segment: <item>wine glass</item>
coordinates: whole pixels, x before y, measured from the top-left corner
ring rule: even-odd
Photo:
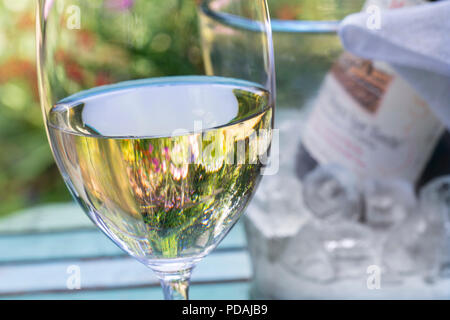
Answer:
[[[69,191],[92,221],[119,247],[155,272],[160,280],[166,299],[187,299],[189,282],[192,270],[199,261],[215,248],[236,222],[251,198],[267,165],[271,145],[275,91],[272,39],[266,0],[230,0],[212,1],[221,8],[220,18],[223,22],[216,31],[227,35],[234,45],[234,54],[219,52],[231,67],[213,71],[206,60],[203,64],[201,45],[207,45],[208,34],[198,32],[196,16],[198,2],[191,0],[55,0],[39,0],[37,10],[37,42],[39,87],[44,120],[54,157]],[[229,17],[252,27],[252,35],[228,26]]]

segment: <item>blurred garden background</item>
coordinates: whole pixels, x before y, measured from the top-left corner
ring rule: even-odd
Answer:
[[[38,0],[0,0],[0,217],[23,208],[50,202],[70,201],[70,197],[59,174],[50,151],[44,129],[39,102],[36,73],[35,50],[35,7]],[[102,42],[101,33],[93,33],[88,30],[98,27],[98,16],[83,15],[83,29],[78,34],[76,44],[90,50],[97,50],[98,61],[88,61],[82,66],[71,57],[70,50],[61,50],[54,54],[60,68],[59,72],[71,88],[83,88],[101,85],[116,81],[121,76],[103,72],[110,65],[119,64],[124,61],[133,61],[132,65],[127,63],[125,72],[131,72],[137,79],[142,74],[166,75],[191,72],[195,75],[199,68],[203,68],[201,50],[198,39],[196,6],[201,0],[148,0],[154,3],[149,13],[148,25],[139,25],[143,32],[149,32],[146,43],[131,44],[120,51],[112,52]],[[345,8],[343,0],[268,0],[272,17],[284,20],[303,19],[315,19],[320,11],[321,19],[330,20],[342,17],[336,17],[337,8]],[[94,0],[88,5],[102,5],[107,10],[124,10],[134,4],[134,0]],[[169,22],[165,24],[157,19],[162,10],[174,10],[179,13],[174,17],[177,23]],[[63,13],[69,3],[78,1],[55,0],[56,9]],[[167,34],[174,32],[166,28],[177,28],[187,36],[172,40]],[[326,7],[334,16],[323,17]],[[290,64],[284,68],[280,65],[280,71],[289,72]],[[292,38],[285,38],[284,42],[292,46]],[[120,30],[105,30],[105,32],[120,32]],[[312,45],[302,47],[312,51]],[[328,69],[328,65],[324,65],[324,72]],[[321,43],[315,47],[322,49]]]
[[[26,207],[51,202],[70,201],[70,196],[63,183],[50,151],[45,133],[39,102],[35,56],[35,8],[37,1],[31,0],[0,0],[0,191],[0,217]],[[148,0],[154,2],[154,7],[148,14],[150,22],[164,10],[173,10],[176,6],[183,5],[183,11],[175,17],[177,21],[175,27],[169,23],[160,25],[160,31],[140,25],[143,31],[152,29],[146,44],[132,44],[120,52],[110,50],[102,42],[101,36],[88,32],[96,27],[96,17],[83,13],[83,30],[78,33],[77,44],[89,50],[97,50],[100,62],[82,61],[86,65],[80,66],[71,56],[70,50],[59,50],[55,56],[63,70],[59,70],[68,86],[91,87],[108,84],[121,76],[106,74],[96,68],[107,69],[104,65],[119,64],[125,60],[134,62],[126,72],[132,72],[136,78],[150,69],[152,74],[173,74],[201,68],[201,55],[194,32],[197,23],[195,1],[161,0]],[[96,5],[104,5],[106,10],[123,10],[134,4],[132,0],[92,1]],[[165,26],[182,30],[187,34],[179,43],[173,43],[164,31]],[[64,13],[72,1],[56,0],[55,9]],[[184,55],[180,56],[175,48],[185,47]],[[90,63],[95,66],[91,68],[85,67]]]
[[[0,216],[24,207],[43,202],[69,200],[69,197],[55,167],[45,135],[39,103],[37,84],[35,60],[35,28],[34,19],[35,1],[29,0],[0,0],[0,7]]]

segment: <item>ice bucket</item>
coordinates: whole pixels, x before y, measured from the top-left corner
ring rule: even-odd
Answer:
[[[397,1],[279,0],[270,2],[277,77],[276,135],[271,156],[277,163],[277,171],[263,178],[255,197],[247,210],[244,221],[253,270],[251,297],[261,299],[361,299],[450,298],[450,257],[448,248],[450,229],[449,207],[450,203],[450,139],[447,131],[421,98],[390,66],[379,61],[368,61],[344,51],[337,34],[340,20],[349,14],[361,11],[371,5],[386,9],[399,6]],[[239,43],[235,34],[242,34],[242,39],[251,39],[252,22],[236,20],[221,10],[228,1],[209,0],[202,3],[199,10],[206,66],[212,75],[218,69],[239,67],[227,64],[226,51],[229,55],[238,54]],[[420,5],[421,1],[403,1],[402,5]]]

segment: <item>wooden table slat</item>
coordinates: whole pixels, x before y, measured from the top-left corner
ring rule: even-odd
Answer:
[[[69,203],[62,203],[39,206],[34,208],[27,209],[10,215],[0,220],[0,235],[4,234],[19,233],[32,233],[78,229],[82,229],[87,228],[94,229],[95,227],[89,218],[84,214],[82,210],[77,204],[71,202]]]
[[[94,291],[70,291],[63,293],[24,294],[26,295],[0,297],[4,300],[12,299],[25,300],[114,300],[140,300],[145,299],[158,300],[163,299],[162,289],[159,287],[151,287],[147,288],[138,288]],[[215,283],[213,284],[192,284],[190,288],[190,300],[220,300],[225,298],[233,300],[248,300],[250,284],[247,280],[243,282]]]
[[[127,255],[102,233],[97,229],[75,203],[44,206],[28,210],[0,220],[0,299],[18,298],[23,299],[162,299],[159,282],[151,270]],[[193,274],[193,298],[202,299],[220,299],[227,296],[234,299],[247,299],[248,283],[251,276],[250,259],[245,249],[246,243],[243,225],[239,222],[225,238],[216,250],[198,264]],[[69,277],[68,267],[73,265],[78,266],[81,273],[81,290],[69,290],[66,283]]]
[[[67,282],[70,276],[68,272],[70,266],[76,266],[80,269],[81,283],[81,289],[110,288],[144,285],[157,285],[158,281],[153,272],[145,266],[133,259],[128,257],[116,259],[111,259],[68,261],[34,265],[18,265],[0,267],[0,295],[19,294],[32,291],[67,291]],[[199,263],[193,273],[192,282],[217,281],[241,279],[250,279],[251,273],[250,260],[246,251],[212,253]]]

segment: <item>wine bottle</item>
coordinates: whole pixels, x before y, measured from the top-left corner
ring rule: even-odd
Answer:
[[[434,176],[442,174],[435,170],[448,168],[448,164],[439,166],[429,164],[440,160],[450,149],[450,134],[445,134],[445,128],[432,112],[426,102],[422,100],[407,82],[402,78],[385,62],[365,60],[345,51],[335,63],[325,78],[304,130],[301,144],[299,148],[296,164],[297,174],[301,179],[319,164],[336,163],[351,170],[361,177],[381,178],[386,177],[403,179],[416,184],[423,184]],[[366,8],[370,5],[391,9],[422,4],[426,0],[368,0],[366,4]]]

